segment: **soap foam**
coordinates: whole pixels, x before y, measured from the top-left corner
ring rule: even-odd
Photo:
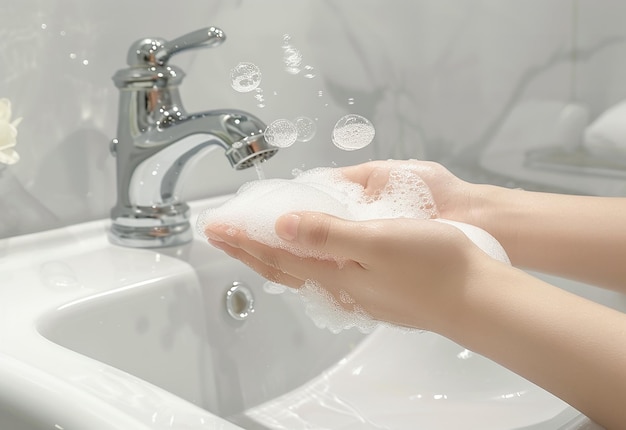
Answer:
[[[352,309],[348,310],[341,304],[335,300],[335,298],[317,282],[312,280],[307,280],[303,286],[299,289],[299,295],[305,307],[305,312],[312,320],[317,327],[321,328],[325,328],[336,334],[346,329],[355,328],[364,333],[371,333],[380,323],[375,320],[361,307],[357,304],[348,293],[342,290],[340,293],[340,302]]]
[[[274,226],[278,217],[288,212],[307,211],[322,212],[342,218],[356,221],[401,218],[430,219],[437,218],[438,214],[433,197],[428,187],[409,163],[396,166],[390,171],[388,183],[376,196],[368,195],[361,185],[348,181],[337,169],[319,168],[299,173],[294,179],[270,179],[250,182],[242,186],[234,197],[219,207],[206,210],[199,217],[197,227],[202,236],[207,226],[213,224],[224,225],[233,231],[245,231],[249,238],[272,247],[284,249],[298,256],[334,260],[341,264],[341,260],[334,256],[298,247],[281,239],[276,235]],[[379,323],[369,315],[344,291],[340,292],[339,302],[315,280],[307,280],[299,290],[299,295],[305,306],[306,312],[319,327],[325,327],[334,332],[354,327],[365,333],[372,331]],[[492,236],[478,227],[452,221],[436,219],[458,228],[486,253],[500,261],[509,262],[504,250]]]

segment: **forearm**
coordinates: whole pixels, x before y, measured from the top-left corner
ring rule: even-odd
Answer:
[[[478,186],[479,191],[474,197],[481,202],[473,205],[478,208],[473,215],[475,222],[496,237],[505,248],[515,266],[549,273],[619,290],[626,291],[626,199],[564,195],[513,190],[488,186]]]
[[[626,420],[626,409],[622,406],[626,394],[626,315],[588,301],[545,283],[519,270],[498,263],[498,267],[490,267],[477,277],[481,280],[466,288],[451,318],[439,329],[440,333],[456,341],[469,349],[486,356],[530,380],[566,401],[608,429],[621,427]]]

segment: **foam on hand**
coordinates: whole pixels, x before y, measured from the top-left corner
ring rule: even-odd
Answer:
[[[346,179],[337,169],[320,168],[302,172],[293,179],[270,179],[250,182],[241,187],[234,197],[219,207],[206,210],[199,217],[197,227],[202,236],[208,224],[224,225],[240,231],[245,231],[249,238],[272,247],[284,249],[298,256],[337,260],[334,256],[303,248],[282,240],[276,235],[274,227],[278,218],[285,213],[303,211],[323,212],[341,218],[358,221],[373,219],[407,218],[426,219],[436,219],[438,214],[430,189],[408,162],[392,169],[386,187],[376,196],[368,195],[363,187]],[[378,324],[343,291],[341,301],[354,310],[349,312],[314,280],[308,280],[298,291],[305,306],[306,312],[318,326],[327,328],[334,332],[353,327],[363,332],[371,332]],[[437,219],[458,228],[485,252],[494,258],[509,263],[505,251],[493,237],[480,228],[457,222]]]

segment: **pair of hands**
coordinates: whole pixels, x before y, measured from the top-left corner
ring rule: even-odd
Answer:
[[[233,232],[232,227],[220,225],[208,225],[205,231],[210,243],[243,262],[269,280],[298,289],[309,279],[314,280],[333,295],[338,304],[341,291],[347,292],[355,302],[375,319],[400,325],[436,331],[443,318],[453,313],[462,289],[482,276],[487,271],[485,266],[496,263],[480,250],[457,228],[441,223],[415,219],[394,219],[363,221],[349,221],[321,213],[303,212],[282,215],[277,221],[275,227],[278,236],[294,245],[333,255],[345,260],[345,264],[338,265],[335,261],[298,257],[285,250],[270,247],[249,239],[245,231]],[[461,181],[437,163],[410,161],[377,161],[340,169],[347,179],[364,187],[366,194],[374,197],[386,186],[391,170],[401,164],[411,163],[411,167],[430,188],[441,217],[467,223],[472,185]],[[341,303],[350,312],[351,304]]]

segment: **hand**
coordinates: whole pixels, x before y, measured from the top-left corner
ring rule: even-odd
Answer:
[[[304,212],[284,215],[277,220],[275,228],[281,238],[295,245],[338,257],[341,262],[298,257],[285,250],[272,248],[249,239],[243,230],[233,234],[232,227],[209,225],[206,231],[210,243],[248,265],[267,279],[295,288],[301,287],[307,279],[316,281],[349,311],[353,305],[341,302],[340,295],[342,291],[349,294],[355,302],[375,319],[400,325],[436,331],[463,298],[462,290],[469,284],[477,282],[485,271],[483,266],[497,263],[481,251],[457,228],[429,220],[401,219],[362,221],[350,221],[318,213]]]

